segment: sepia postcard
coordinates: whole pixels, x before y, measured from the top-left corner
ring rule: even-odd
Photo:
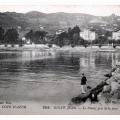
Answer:
[[[45,5],[37,4],[20,5],[14,4],[0,4],[0,115],[99,115],[120,115],[120,5],[88,5],[73,4],[67,5],[43,4]]]

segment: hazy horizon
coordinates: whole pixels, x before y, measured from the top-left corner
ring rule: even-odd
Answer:
[[[0,12],[10,12],[25,13],[33,11],[36,11],[48,14],[51,13],[63,12],[66,13],[79,13],[88,14],[96,16],[110,16],[111,14],[115,14],[119,16],[120,16],[120,6],[118,5],[88,5],[90,6],[86,5],[80,5],[82,6],[78,5],[40,5],[42,6],[38,5],[0,5]]]

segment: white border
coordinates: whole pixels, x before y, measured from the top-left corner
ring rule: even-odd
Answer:
[[[118,0],[0,0],[0,5],[42,5],[40,4],[45,5],[117,5],[119,4],[120,6],[120,1]]]
[[[79,119],[84,120],[102,120],[100,119],[105,120],[119,120],[120,118],[120,116],[105,116],[107,115],[103,116],[97,115],[92,116],[94,115],[90,116],[84,116],[86,115],[82,116],[77,116],[79,115],[75,116],[74,115],[72,116],[68,116],[62,115],[64,116],[59,115],[55,116],[51,115],[49,116],[45,115],[47,116],[43,115],[45,116],[37,116],[32,115],[28,116],[1,116],[0,119],[3,120],[81,120]]]
[[[0,0],[0,5],[120,5],[120,1],[118,0]],[[6,115],[8,116],[0,116],[0,120],[28,120],[26,119],[31,120],[57,120],[55,119],[60,120],[61,120],[65,119],[63,120],[69,119],[67,120],[79,119],[84,120],[82,119],[89,120],[99,120],[103,119],[108,120],[119,120],[120,118],[120,116],[119,115],[115,116],[116,115],[110,116],[100,116],[102,115],[96,116],[94,115],[90,116],[86,115],[88,116],[81,116],[81,119],[80,116],[73,116],[75,115],[70,116],[66,116],[60,115],[56,116],[52,115],[36,116],[10,116]]]

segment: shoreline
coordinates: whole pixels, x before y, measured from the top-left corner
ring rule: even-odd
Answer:
[[[78,52],[113,52],[120,51],[120,46],[118,46],[115,48],[114,48],[111,46],[103,46],[100,48],[97,46],[90,46],[86,48],[82,46],[77,46],[73,48],[70,46],[64,46],[61,48],[55,45],[54,46],[50,48],[46,45],[39,44],[37,45],[25,45],[21,47],[20,47],[17,45],[14,46],[16,47],[11,47],[10,45],[7,47],[3,46],[5,45],[0,45],[0,52],[5,51],[14,51],[12,52],[17,51],[33,51],[35,50],[44,52],[47,51],[54,50],[63,51]]]

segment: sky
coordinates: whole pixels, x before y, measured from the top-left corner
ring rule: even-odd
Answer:
[[[28,2],[15,3],[14,1],[10,3],[11,2],[4,2],[0,0],[0,12],[8,12],[6,11],[12,12],[25,13],[31,11],[37,11],[45,13],[53,13],[58,12],[75,13],[84,13],[93,15],[98,16],[108,16],[114,13],[115,14],[120,16],[120,3],[118,4],[94,4],[96,3],[95,0],[92,0],[93,1],[91,4],[90,0],[87,0],[88,1],[90,2],[82,2],[84,1],[80,0],[81,1],[82,1],[79,5],[77,2],[77,4],[69,2],[64,2],[65,0],[64,1],[62,0],[63,1],[62,4],[54,4],[55,2],[54,3],[50,3],[45,0],[43,0],[47,2],[46,3],[44,2],[39,3],[35,2],[34,1],[36,0],[32,0],[32,2],[29,2],[29,0],[26,1]],[[76,0],[71,0],[74,1]],[[3,0],[5,1],[7,0]],[[85,1],[87,1],[85,0],[83,0]],[[96,0],[97,1],[99,0]]]

